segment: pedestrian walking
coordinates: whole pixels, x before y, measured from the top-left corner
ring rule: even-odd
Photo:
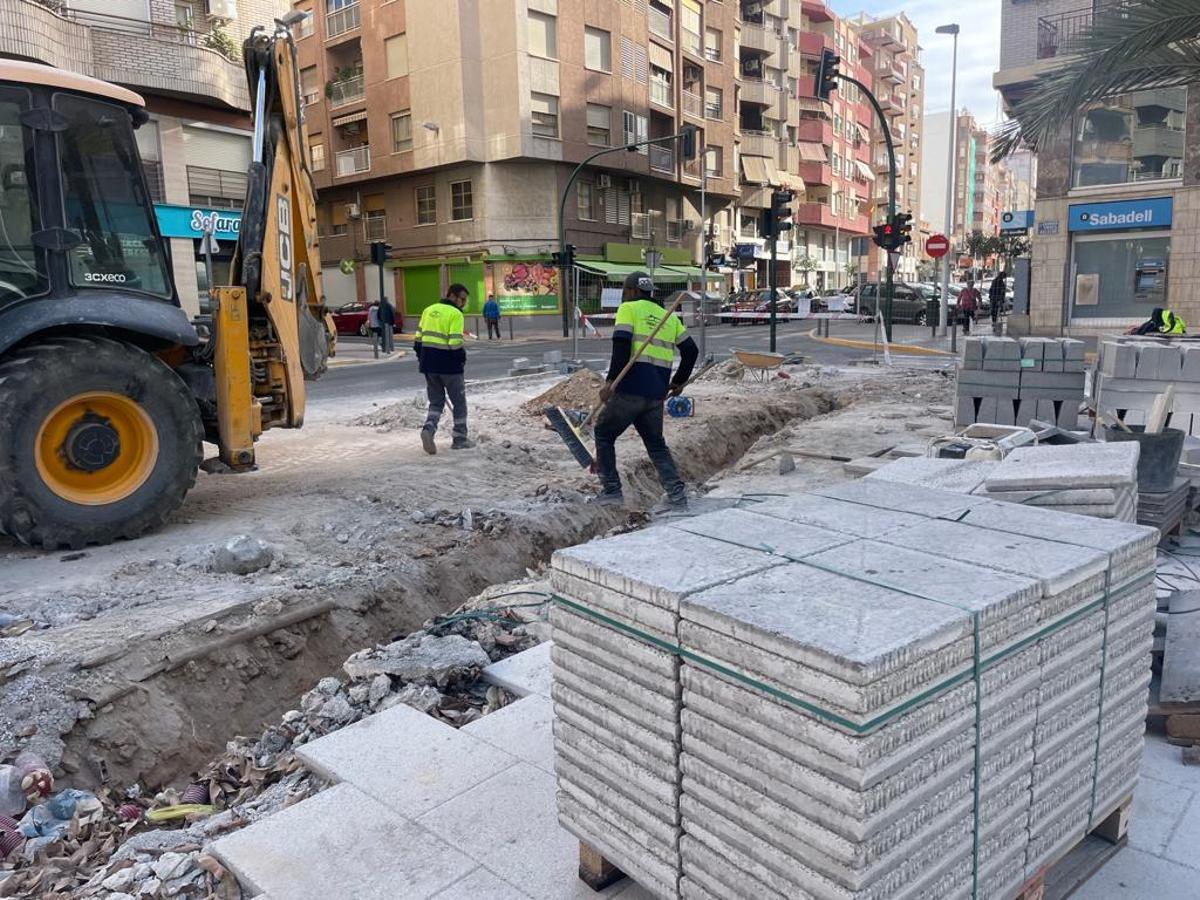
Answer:
[[[462,311],[468,300],[468,290],[463,284],[451,284],[446,298],[431,305],[422,312],[413,345],[419,364],[419,371],[425,375],[429,405],[426,420],[420,432],[423,449],[431,455],[437,452],[434,437],[448,398],[453,412],[453,450],[468,449],[476,445],[467,436],[467,403],[465,393],[465,374],[464,319]]]
[[[1007,287],[1006,283],[1007,275],[1002,271],[995,276],[989,289],[989,300],[993,334],[1000,335],[1000,318],[1005,309],[1007,301]]]
[[[964,334],[970,334],[971,323],[975,320],[981,298],[979,290],[975,288],[973,279],[968,279],[965,287],[960,293],[957,300],[957,310],[959,321],[963,329]]]
[[[616,464],[615,441],[632,425],[640,436],[672,508],[686,508],[686,488],[663,436],[664,403],[667,396],[681,393],[693,370],[700,351],[677,315],[672,312],[651,341],[650,336],[665,314],[662,305],[653,299],[653,282],[645,272],[635,272],[625,277],[622,300],[615,318],[611,356],[606,385],[600,392],[604,405],[594,426],[597,467],[602,489],[598,502],[617,505],[623,502],[622,486]],[[643,353],[615,389],[610,385],[640,346]],[[672,379],[671,371],[676,348],[680,353],[680,365]]]
[[[385,296],[380,303],[378,309],[378,315],[382,341],[383,352],[387,354],[394,352],[394,339],[395,309]]]
[[[488,340],[492,340],[493,332],[497,340],[501,339],[500,326],[500,308],[493,294],[489,294],[483,308],[483,314],[488,330]]]
[[[380,335],[378,303],[371,303],[367,309],[367,330],[372,340],[372,345],[376,352],[379,345]]]

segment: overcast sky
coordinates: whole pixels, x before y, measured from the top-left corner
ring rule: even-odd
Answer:
[[[970,109],[979,123],[989,125],[997,121],[997,94],[992,87],[992,76],[998,67],[1000,31],[1001,0],[856,0],[827,0],[834,11],[843,16],[853,16],[862,10],[878,18],[905,12],[917,29],[922,50],[921,60],[927,74],[925,89],[925,111],[932,113],[947,111],[950,103],[952,36],[935,34],[935,29],[941,25],[957,22],[961,28],[958,43],[957,107]]]

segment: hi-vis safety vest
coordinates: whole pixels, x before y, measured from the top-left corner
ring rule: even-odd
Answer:
[[[1167,310],[1162,310],[1160,314],[1161,321],[1159,327],[1159,333],[1168,334],[1182,334],[1186,333],[1186,324],[1182,318]]]
[[[415,338],[422,343],[424,349],[436,348],[445,350],[463,348],[464,317],[462,311],[449,303],[439,302],[426,307],[421,316]]]
[[[615,317],[614,337],[626,333],[632,338],[631,355],[644,347],[641,355],[617,390],[621,392],[654,398],[662,398],[666,396],[672,370],[676,346],[688,338],[686,329],[678,316],[673,312],[651,340],[651,334],[666,314],[662,306],[648,298],[622,302]]]

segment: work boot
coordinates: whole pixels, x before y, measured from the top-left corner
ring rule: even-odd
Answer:
[[[473,449],[476,445],[476,443],[467,437],[455,437],[452,442],[451,449],[456,450]]]
[[[436,444],[434,440],[434,432],[427,428],[422,428],[420,433],[422,446],[426,453],[431,455],[435,455],[437,451]]]
[[[624,498],[622,492],[614,492],[602,491],[591,499],[589,502],[598,506],[611,506],[618,507],[624,505]]]

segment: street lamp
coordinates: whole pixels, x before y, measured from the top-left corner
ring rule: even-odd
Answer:
[[[953,214],[955,171],[957,163],[955,154],[956,144],[956,127],[957,123],[956,104],[957,45],[960,28],[957,23],[937,27],[935,31],[939,34],[953,35],[952,75],[950,105],[949,139],[945,214],[945,233],[953,248]],[[941,300],[939,308],[939,335],[945,337],[947,328],[949,292],[950,252],[942,256],[942,273]]]

